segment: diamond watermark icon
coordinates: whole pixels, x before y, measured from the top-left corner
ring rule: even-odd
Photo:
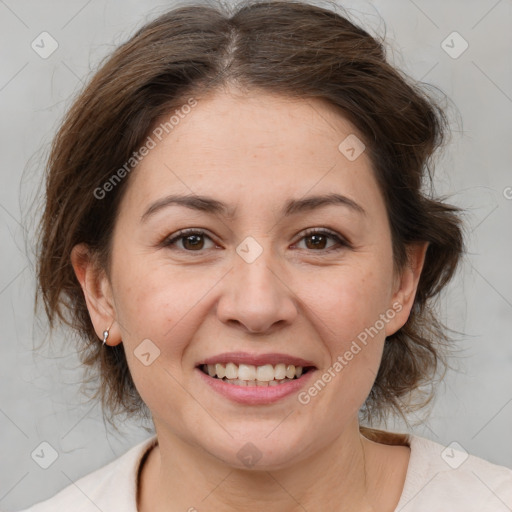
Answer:
[[[248,263],[252,263],[262,254],[263,250],[262,246],[256,241],[252,236],[247,237],[237,246],[236,251],[239,255],[243,259]]]
[[[143,365],[148,366],[152,364],[160,355],[160,349],[149,339],[144,339],[136,348],[134,351],[134,355],[141,361]]]
[[[47,31],[43,31],[32,41],[31,46],[34,51],[43,59],[47,59],[56,51],[59,46],[58,42]]]
[[[466,460],[469,456],[468,452],[457,442],[453,441],[442,451],[441,456],[446,463],[453,469],[456,469],[462,465]]]
[[[261,459],[262,455],[261,451],[252,443],[248,441],[237,453],[237,457],[244,465],[248,467],[252,467]]]
[[[468,42],[461,36],[462,35],[455,31],[450,34],[443,40],[441,44],[441,48],[453,59],[457,59],[466,51],[469,46]]]
[[[43,441],[33,450],[31,454],[31,458],[43,469],[47,469],[57,460],[58,456],[58,452],[47,442]]]
[[[354,161],[365,151],[366,147],[364,143],[354,134],[350,134],[339,144],[338,148],[341,153],[350,161]]]

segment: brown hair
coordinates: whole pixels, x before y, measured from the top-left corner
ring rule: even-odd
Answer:
[[[383,43],[333,10],[295,1],[251,1],[240,4],[234,12],[199,3],[173,9],[142,27],[103,63],[69,110],[53,142],[47,166],[45,207],[38,244],[38,299],[41,295],[52,332],[56,317],[74,329],[82,345],[80,357],[84,367],[97,372],[93,379],[105,413],[148,416],[148,410],[136,389],[128,368],[122,344],[104,349],[93,328],[82,291],[71,264],[70,253],[75,244],[85,242],[109,276],[111,236],[119,205],[131,177],[127,176],[112,187],[106,200],[98,199],[95,193],[142,145],[158,119],[184,104],[187,98],[216,91],[227,84],[304,99],[314,98],[323,100],[354,124],[363,139],[388,210],[396,271],[407,265],[407,244],[417,241],[430,242],[414,305],[406,324],[387,339],[378,375],[361,413],[366,420],[382,419],[392,410],[401,414],[427,405],[434,392],[424,394],[420,401],[409,399],[411,393],[432,382],[440,368],[446,369],[449,343],[448,329],[436,318],[434,300],[453,276],[464,248],[459,209],[421,190],[432,181],[432,155],[445,139],[446,117],[441,108],[425,91],[387,62]]]

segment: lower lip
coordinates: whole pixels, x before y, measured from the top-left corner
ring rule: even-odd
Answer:
[[[236,402],[249,405],[255,405],[272,403],[297,392],[308,383],[315,370],[310,370],[297,379],[292,380],[275,386],[243,386],[227,383],[223,380],[211,377],[198,368],[195,368],[201,379],[218,393]]]

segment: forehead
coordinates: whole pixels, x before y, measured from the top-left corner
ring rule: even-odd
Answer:
[[[178,117],[171,130],[168,126],[156,144],[142,160],[133,173],[128,193],[129,201],[135,202],[139,211],[150,201],[169,193],[193,194],[222,196],[228,204],[250,203],[254,200],[266,199],[266,206],[274,209],[283,207],[280,201],[303,196],[309,192],[317,194],[332,192],[360,198],[358,202],[370,203],[381,200],[369,158],[364,151],[355,159],[346,158],[344,140],[361,140],[353,125],[325,102],[315,99],[297,99],[262,93],[248,95],[235,91],[227,91],[196,98],[197,104]],[[171,115],[163,117],[154,127],[162,127]]]

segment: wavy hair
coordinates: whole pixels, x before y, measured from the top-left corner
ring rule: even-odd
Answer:
[[[295,98],[323,100],[353,124],[361,134],[386,205],[391,230],[394,264],[398,272],[407,264],[407,245],[421,240],[429,243],[411,314],[403,327],[387,338],[379,371],[361,414],[370,423],[393,411],[402,415],[427,405],[434,392],[420,392],[422,387],[433,383],[438,371],[446,368],[450,337],[435,313],[435,299],[453,276],[464,250],[460,210],[425,190],[432,183],[433,155],[446,139],[446,113],[421,85],[414,82],[387,61],[383,42],[333,10],[299,1],[245,1],[233,9],[201,3],[177,7],[150,21],[106,58],[74,101],[63,120],[51,146],[45,174],[45,202],[38,241],[36,306],[41,300],[52,331],[56,320],[66,323],[77,335],[80,359],[95,386],[94,399],[100,395],[104,413],[108,410],[110,423],[118,413],[148,417],[148,411],[135,386],[127,364],[123,344],[104,349],[94,330],[82,291],[69,258],[74,245],[85,242],[109,276],[111,240],[117,209],[130,180],[128,176],[110,190],[108,200],[98,200],[94,193],[142,144],[159,118],[181,106],[185,98],[217,91],[229,83],[250,91],[270,92]]]

